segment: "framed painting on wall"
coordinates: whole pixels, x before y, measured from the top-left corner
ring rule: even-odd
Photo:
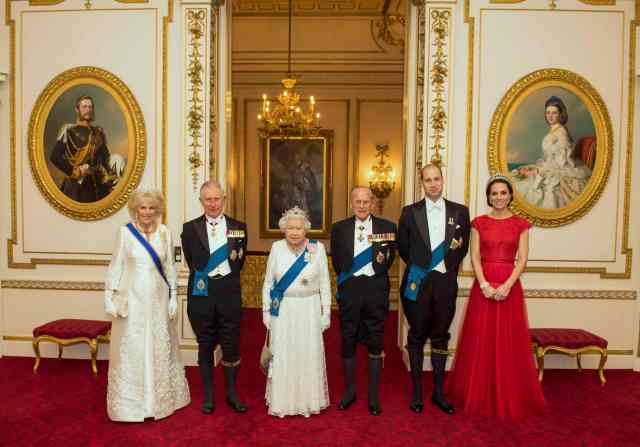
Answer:
[[[140,107],[128,87],[115,75],[103,69],[88,66],[70,69],[53,78],[38,97],[31,115],[29,127],[29,158],[34,180],[48,203],[61,213],[78,220],[95,220],[104,218],[114,213],[126,203],[131,192],[138,186],[143,172],[146,156],[146,134],[144,121]]]
[[[488,161],[491,174],[499,172],[511,178],[514,189],[514,199],[511,206],[515,212],[525,217],[534,225],[544,227],[556,227],[573,222],[588,212],[600,196],[607,182],[613,153],[613,139],[611,122],[607,108],[600,95],[588,81],[576,73],[559,69],[544,69],[529,74],[519,80],[509,89],[500,102],[493,116],[488,139]]]
[[[318,238],[328,238],[331,224],[331,164],[333,148],[333,130],[321,130],[319,136],[309,137],[282,137],[274,136],[262,139],[262,160],[263,164],[261,201],[260,238],[278,238],[284,236],[279,227],[279,221],[285,210],[298,206],[307,212],[312,227],[307,232],[307,237]]]

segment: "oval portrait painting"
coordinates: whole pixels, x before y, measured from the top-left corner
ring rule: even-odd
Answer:
[[[79,67],[62,73],[52,80],[39,97],[31,117],[30,130],[30,159],[35,180],[46,199],[54,208],[71,217],[82,220],[90,220],[103,218],[118,210],[128,199],[129,193],[138,185],[144,166],[146,141],[143,118],[138,105],[128,88],[114,75],[104,70],[93,67]]]
[[[514,201],[512,205],[515,211],[525,216],[534,224],[541,226],[558,226],[574,221],[588,211],[602,191],[606,182],[611,161],[612,145],[611,125],[607,110],[598,93],[586,80],[571,72],[553,69],[535,72],[517,82],[505,96],[494,114],[489,141],[489,164],[492,172],[500,172],[510,177],[514,187]]]

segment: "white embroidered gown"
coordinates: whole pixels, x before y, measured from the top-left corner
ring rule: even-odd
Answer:
[[[119,230],[115,248],[108,271],[105,287],[126,294],[128,298],[128,317],[114,319],[111,332],[107,396],[107,410],[110,420],[131,422],[142,421],[148,417],[159,419],[170,415],[176,410],[190,404],[190,396],[184,368],[180,358],[176,320],[170,320],[168,314],[169,289],[159,273],[148,252],[126,227],[122,226]],[[164,225],[159,225],[157,231],[150,236],[150,242],[163,263],[163,268],[172,289],[176,288],[176,274],[172,253],[172,240],[170,232]]]
[[[318,413],[329,406],[329,398],[324,346],[321,324],[321,317],[324,312],[330,313],[331,299],[330,280],[326,252],[323,243],[317,242],[315,252],[309,254],[309,262],[285,293],[280,305],[279,316],[271,316],[270,324],[271,332],[270,346],[273,356],[265,396],[269,414],[275,416],[300,415],[307,416]],[[268,259],[263,291],[263,310],[269,309],[271,287],[282,277],[297,258],[296,254],[289,249],[284,239],[274,242]]]

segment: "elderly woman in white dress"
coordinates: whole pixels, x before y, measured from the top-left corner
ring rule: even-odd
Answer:
[[[269,414],[275,416],[300,415],[307,416],[318,413],[329,406],[329,398],[323,337],[322,333],[330,326],[331,291],[327,258],[324,244],[306,239],[306,231],[311,227],[306,212],[295,206],[283,214],[278,224],[285,234],[285,239],[274,242],[268,260],[263,289],[263,321],[270,333],[270,347],[273,357],[269,370],[265,397]]]
[[[563,101],[556,96],[552,96],[545,102],[545,119],[549,126],[549,130],[543,139],[541,144],[543,157],[534,164],[522,166],[512,172],[516,178],[514,185],[529,203],[544,208],[555,209],[567,206],[583,191],[591,176],[592,171],[583,161],[574,155],[575,145],[572,137],[566,126],[568,119],[567,109]]]
[[[107,412],[110,419],[115,421],[136,422],[149,418],[162,419],[190,403],[190,395],[184,367],[180,359],[175,318],[177,311],[176,272],[173,259],[173,246],[171,234],[168,228],[159,222],[164,208],[164,201],[160,192],[153,190],[133,192],[127,207],[133,222],[119,228],[115,247],[105,283],[105,311],[113,317],[110,346],[107,397]]]

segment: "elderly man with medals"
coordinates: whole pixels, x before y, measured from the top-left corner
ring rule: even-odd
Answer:
[[[324,245],[320,242],[307,239],[305,234],[311,225],[306,212],[297,206],[284,212],[278,224],[286,238],[273,243],[268,259],[262,293],[263,322],[270,334],[270,349],[273,355],[269,368],[265,397],[269,415],[281,417],[296,415],[308,416],[318,413],[329,406],[329,402],[323,334],[330,324],[331,290],[328,263]]]
[[[331,249],[332,263],[337,275],[338,292],[337,296],[340,312],[343,364],[346,389],[338,406],[338,410],[347,410],[356,400],[356,348],[358,341],[366,345],[368,353],[368,409],[371,415],[379,416],[382,411],[378,394],[378,387],[382,364],[383,352],[384,324],[389,308],[389,293],[390,287],[388,271],[393,263],[395,251],[396,225],[390,221],[376,217],[370,214],[373,196],[370,188],[356,187],[351,191],[351,207],[355,215],[333,224],[331,234]]]
[[[189,268],[188,295],[187,313],[198,342],[198,364],[204,387],[204,401],[200,410],[207,414],[212,413],[215,408],[213,393],[213,353],[218,342],[222,347],[224,373],[227,395],[226,402],[235,412],[244,413],[247,407],[239,400],[236,391],[236,381],[240,363],[239,342],[240,326],[242,311],[240,275],[246,256],[247,236],[245,223],[235,220],[223,213],[225,197],[223,189],[219,183],[209,180],[200,188],[200,201],[204,210],[204,215],[184,224],[181,237],[184,256]]]
[[[470,221],[468,207],[446,200],[442,197],[443,179],[441,167],[430,164],[421,169],[421,180],[425,195],[425,199],[404,207],[400,219],[398,233],[398,250],[407,267],[404,273],[401,288],[403,310],[409,324],[407,347],[410,363],[413,392],[410,410],[420,414],[423,410],[422,383],[423,351],[426,340],[430,339],[434,386],[431,402],[447,414],[454,414],[454,408],[444,399],[443,386],[446,362],[448,354],[449,328],[454,316],[458,288],[457,277],[460,264],[467,253],[469,245]]]

